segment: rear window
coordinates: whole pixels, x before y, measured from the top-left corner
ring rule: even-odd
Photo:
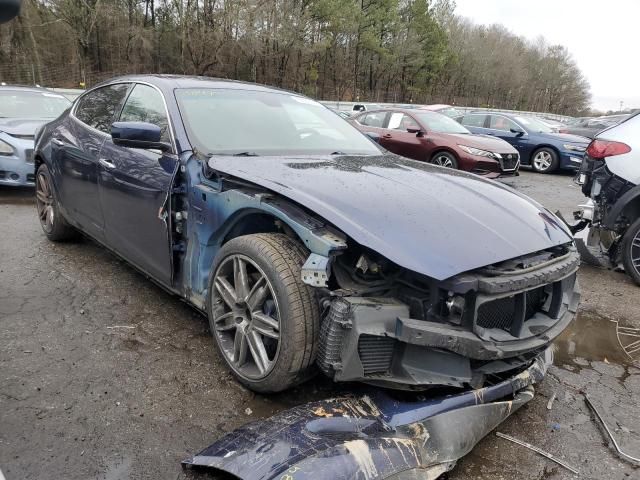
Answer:
[[[466,126],[477,127],[484,127],[486,115],[464,115],[462,119],[461,123]]]
[[[359,118],[358,122],[362,124],[362,125],[379,128],[383,128],[384,126],[385,118],[388,112],[373,112],[365,115]]]

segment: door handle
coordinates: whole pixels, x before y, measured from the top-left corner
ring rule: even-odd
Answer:
[[[386,138],[392,138],[392,135],[390,134],[385,134],[381,137]]]
[[[57,138],[53,138],[51,142],[58,146],[62,146],[61,147],[65,145],[63,141]]]
[[[99,161],[100,165],[101,165],[107,169],[111,170],[116,168],[114,164],[103,158],[100,158]]]

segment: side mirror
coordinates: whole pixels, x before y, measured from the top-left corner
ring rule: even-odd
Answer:
[[[416,136],[421,136],[425,133],[424,132],[422,129],[418,128],[407,128],[407,132],[410,133],[416,134]]]
[[[523,130],[515,128],[511,128],[510,131],[512,133],[516,134],[516,136],[522,136],[526,133]]]
[[[380,135],[374,132],[365,132],[365,135],[370,138],[370,139],[376,143],[380,143]]]
[[[0,0],[0,23],[4,23],[9,21],[18,15],[20,11],[21,4],[21,0]]]
[[[131,148],[156,149],[163,151],[168,151],[172,149],[171,144],[161,141],[161,130],[159,126],[145,122],[114,122],[111,128],[111,136],[114,144],[117,145]]]

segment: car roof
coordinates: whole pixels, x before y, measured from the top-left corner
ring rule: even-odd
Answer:
[[[418,107],[418,109],[423,110],[435,111],[450,108],[455,108],[450,105],[444,104],[434,104],[430,105],[425,105]]]
[[[163,90],[171,90],[177,88],[218,88],[272,92],[286,93],[301,96],[300,94],[279,88],[248,82],[210,77],[202,76],[193,76],[169,74],[147,74],[145,75],[128,75],[111,78],[91,88],[95,88],[113,83],[126,82],[142,82],[151,84]]]

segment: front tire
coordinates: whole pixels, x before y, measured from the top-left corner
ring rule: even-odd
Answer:
[[[209,279],[208,312],[211,331],[221,355],[238,381],[256,392],[269,393],[285,390],[305,380],[313,373],[317,347],[320,318],[318,306],[311,287],[302,282],[301,267],[306,259],[305,251],[297,242],[282,234],[254,234],[233,238],[221,248],[214,261]]]
[[[640,219],[637,219],[626,231],[620,244],[622,260],[625,271],[632,279],[636,284],[640,286]]]
[[[431,157],[430,163],[436,165],[448,168],[458,169],[458,161],[456,157],[451,153],[442,151],[443,152],[437,152]]]
[[[50,241],[57,242],[73,239],[77,236],[78,232],[66,222],[59,209],[58,203],[52,185],[50,172],[46,164],[41,164],[36,173],[36,204],[39,220],[43,231]]]
[[[550,173],[556,171],[559,165],[559,159],[556,151],[547,147],[543,147],[533,152],[531,159],[531,165],[534,171],[541,173]]]

